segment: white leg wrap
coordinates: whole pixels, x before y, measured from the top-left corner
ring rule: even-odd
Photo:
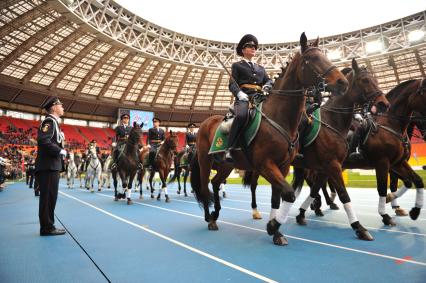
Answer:
[[[396,198],[391,201],[391,206],[394,207],[398,207],[399,206],[398,203],[398,199]]]
[[[276,217],[278,209],[271,208],[271,211],[269,216],[269,220],[271,220]]]
[[[395,192],[393,194],[396,198],[401,197],[408,189],[407,187],[403,186],[400,188]]]
[[[332,192],[331,191],[331,195],[330,198],[333,203],[336,197],[336,193]]]
[[[301,192],[301,188],[302,190],[301,186],[300,188],[298,187],[295,191],[295,198],[297,199],[299,196]]]
[[[130,199],[131,197],[131,189],[127,189],[126,192],[126,197]]]
[[[309,195],[301,205],[300,208],[305,209],[303,210],[307,210],[312,202],[316,199],[314,198],[313,198]]]
[[[221,185],[220,183],[219,190],[223,190],[224,193],[225,191],[225,184],[222,183]]]
[[[417,188],[416,191],[416,196],[415,207],[420,208],[424,207],[423,206],[424,200],[424,188]]]
[[[386,214],[386,197],[379,197],[378,212],[381,216],[382,215]]]
[[[293,203],[282,201],[281,205],[279,209],[275,218],[280,224],[284,224],[287,221],[289,212],[293,204]]]
[[[167,187],[162,188],[164,189],[165,195],[168,195],[168,192]]]
[[[358,220],[354,211],[352,207],[351,202],[348,202],[343,205],[348,217],[349,223],[351,224],[357,221],[359,221]]]

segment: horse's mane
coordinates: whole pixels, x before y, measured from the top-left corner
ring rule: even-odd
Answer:
[[[285,72],[283,72],[282,78],[284,78],[287,74],[295,72],[297,67],[298,67],[298,63],[301,59],[301,52],[299,51],[300,52],[296,52],[289,62],[285,68]]]
[[[392,99],[400,93],[402,89],[406,88],[408,85],[417,80],[413,79],[412,80],[404,81],[406,82],[401,83],[388,92],[388,94],[386,96],[387,99],[390,100]]]

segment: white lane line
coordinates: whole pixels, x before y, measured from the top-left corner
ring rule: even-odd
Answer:
[[[335,248],[348,251],[379,257],[400,262],[405,262],[426,267],[426,262],[415,261],[413,260],[395,257],[382,254],[347,247],[328,243],[289,235],[285,234],[286,237],[293,239],[311,243]],[[196,218],[204,219],[204,217],[192,214],[171,209],[164,208],[159,206],[142,203],[136,201],[133,203],[140,205],[154,208],[166,211],[188,216]],[[237,227],[251,230],[264,233],[266,232],[265,230],[243,225],[221,220],[216,221],[218,222]],[[100,193],[95,194],[106,197],[111,198],[111,195],[107,195]]]
[[[169,237],[137,224],[128,220],[118,216],[96,206],[61,191],[59,193],[69,198],[79,202],[109,216],[132,226],[145,231],[158,237],[168,241],[176,245],[208,258],[229,267],[246,274],[263,281],[273,283],[278,283],[278,282],[259,274],[249,270],[227,261],[212,255],[193,247],[173,239]],[[107,195],[97,193],[96,194],[105,196]]]
[[[411,232],[396,230],[394,230],[379,228],[367,226],[363,226],[371,230],[386,231],[386,232],[399,233],[412,235],[426,237],[426,234]],[[348,227],[350,225],[347,223],[337,222],[325,220],[320,220],[309,218],[306,219],[309,221],[319,222],[321,223],[334,224]],[[249,210],[243,209],[225,206],[221,206],[222,208],[226,209],[251,213],[253,211]],[[198,206],[198,203],[194,201],[190,201],[173,198],[172,200],[175,201],[188,203],[197,204]],[[264,214],[269,215],[269,212],[263,211],[258,211]],[[291,218],[295,218],[295,216],[288,216]]]

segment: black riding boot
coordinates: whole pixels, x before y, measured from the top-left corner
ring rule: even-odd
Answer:
[[[363,156],[361,152],[357,152],[356,149],[359,148],[360,148],[360,142],[363,130],[361,129],[363,128],[358,128],[355,132],[350,142],[349,147],[349,153],[350,153],[348,157],[349,158],[352,160],[356,160],[363,159]]]
[[[238,139],[240,135],[243,130],[248,118],[248,109],[249,105],[248,101],[242,101],[238,100],[234,102],[234,109],[235,115],[234,120],[231,127],[228,139],[228,149],[226,153],[225,157],[228,162],[232,162],[231,151],[236,148],[238,143]]]

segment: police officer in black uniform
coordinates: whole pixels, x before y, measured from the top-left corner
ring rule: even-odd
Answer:
[[[132,126],[129,125],[129,121],[130,117],[129,114],[125,113],[120,116],[120,125],[118,125],[115,129],[116,136],[115,139],[115,147],[114,151],[112,155],[113,161],[111,165],[111,169],[114,169],[117,165],[117,163],[118,155],[123,144],[125,144],[129,136],[131,129],[132,131]]]
[[[95,147],[98,158],[101,162],[102,165],[101,153],[100,148],[101,147],[97,146],[97,141],[94,139],[89,143],[88,148],[88,153],[85,166],[85,171],[87,171],[87,167],[89,164],[91,159],[90,150],[91,147]]]
[[[196,145],[196,133],[194,132],[196,125],[193,123],[189,123],[188,126],[188,130],[186,134],[186,148],[191,150],[193,153]]]
[[[33,158],[31,157],[30,157],[27,164],[28,168],[29,183],[28,181],[29,188],[33,188],[35,173],[35,162]]]
[[[269,92],[272,87],[272,81],[267,74],[263,67],[253,62],[252,61],[258,47],[258,41],[256,37],[250,34],[246,34],[240,41],[236,49],[238,55],[244,58],[240,61],[232,64],[232,77],[229,84],[229,89],[235,97],[234,107],[235,117],[229,135],[229,143],[228,150],[226,154],[226,159],[232,162],[232,158],[231,154],[233,149],[238,146],[238,138],[243,130],[248,118],[249,98],[258,93]]]
[[[65,113],[61,101],[56,97],[49,97],[42,107],[49,113],[42,122],[38,130],[38,138],[37,136],[38,150],[35,165],[36,177],[40,190],[39,209],[40,235],[44,236],[61,235],[65,234],[65,230],[54,227],[54,212],[57,199],[60,172],[63,171],[64,165],[63,158],[67,154],[63,147],[64,136],[60,129],[59,122],[59,118]]]
[[[148,130],[147,143],[148,144],[150,148],[149,157],[149,166],[153,167],[154,166],[155,156],[158,149],[165,139],[165,134],[164,130],[160,128],[161,119],[155,117],[152,119],[154,126]]]

